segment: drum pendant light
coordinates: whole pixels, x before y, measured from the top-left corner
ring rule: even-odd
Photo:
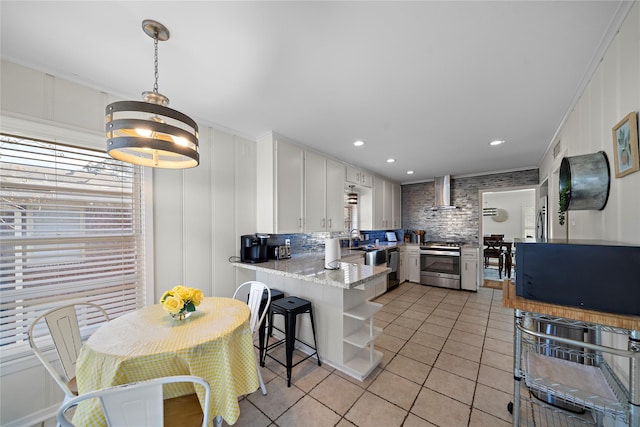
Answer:
[[[198,141],[198,126],[194,120],[182,113],[168,107],[169,99],[158,92],[158,41],[167,41],[170,36],[168,29],[162,24],[152,20],[143,20],[142,25],[143,32],[154,39],[154,56],[155,82],[153,90],[142,92],[143,101],[122,101],[109,104],[106,108],[106,117],[107,153],[112,157],[119,160],[140,165],[160,168],[179,169],[195,167],[199,164]]]
[[[349,185],[350,191],[347,195],[347,203],[350,205],[357,205],[358,203],[358,193],[354,192],[354,185]]]

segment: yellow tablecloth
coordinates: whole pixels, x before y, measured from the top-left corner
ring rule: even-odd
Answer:
[[[76,374],[80,394],[110,386],[146,380],[158,377],[177,375],[195,375],[204,378],[211,386],[211,410],[209,422],[217,415],[222,416],[228,424],[234,424],[239,416],[238,396],[254,392],[259,386],[257,377],[252,334],[249,326],[250,310],[244,302],[228,298],[205,298],[196,311],[183,321],[173,320],[158,304],[124,315],[101,326],[89,339],[82,348],[77,361]],[[102,426],[107,425],[100,410],[93,400],[80,404],[74,416],[74,424],[85,426]],[[189,384],[165,385],[165,399],[193,393],[193,386]],[[196,387],[201,404],[205,392]]]

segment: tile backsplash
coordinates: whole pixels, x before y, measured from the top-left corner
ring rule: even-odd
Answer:
[[[324,242],[329,237],[340,237],[345,236],[341,246],[348,246],[349,244],[347,233],[340,234],[338,233],[318,232],[316,233],[276,234],[271,235],[268,241],[268,245],[284,245],[286,239],[290,239],[291,249],[292,254],[324,251]],[[362,240],[358,241],[358,245],[372,243],[377,239],[381,242],[386,241],[386,230],[361,230]],[[395,230],[399,242],[403,237],[403,230]],[[365,235],[368,236],[368,240],[364,239]]]
[[[460,178],[452,177],[451,182],[451,200],[456,209],[445,209],[433,210],[435,197],[434,183],[430,182],[402,185],[402,229],[419,230],[425,230],[425,240],[442,241],[455,241],[469,243],[478,243],[479,225],[479,191],[484,190],[524,186],[537,185],[539,181],[539,172],[537,169]]]

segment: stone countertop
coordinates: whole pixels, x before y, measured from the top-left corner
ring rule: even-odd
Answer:
[[[400,242],[390,242],[384,241],[377,244],[373,243],[365,243],[367,244],[360,243],[360,245],[349,248],[342,248],[342,257],[347,256],[359,254],[362,254],[369,251],[380,250],[386,250],[392,248],[399,248],[406,245],[407,246],[411,244]],[[363,248],[367,248],[366,250]]]
[[[278,260],[269,260],[265,262],[252,264],[248,263],[234,262],[235,267],[299,279],[315,283],[347,289],[350,289],[388,274],[391,270],[385,266],[373,266],[344,262],[340,262],[340,268],[335,270],[324,269],[324,254],[312,253],[293,255],[290,259]]]
[[[367,246],[371,246],[375,249],[388,249],[394,247],[402,248],[403,246],[408,248],[413,246],[413,248],[418,247],[425,246],[426,243],[402,242],[381,242],[377,245],[373,244],[361,244],[360,247]],[[460,248],[479,248],[479,244],[476,242],[469,242],[461,244]],[[351,248],[348,253],[353,254],[357,252],[364,252],[363,250],[355,248]],[[347,248],[343,248],[343,255],[345,255],[344,250]]]

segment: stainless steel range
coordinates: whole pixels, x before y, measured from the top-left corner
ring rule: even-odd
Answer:
[[[422,284],[453,289],[461,289],[460,273],[461,275],[460,265],[461,243],[455,242],[426,242],[420,249],[420,283]]]

